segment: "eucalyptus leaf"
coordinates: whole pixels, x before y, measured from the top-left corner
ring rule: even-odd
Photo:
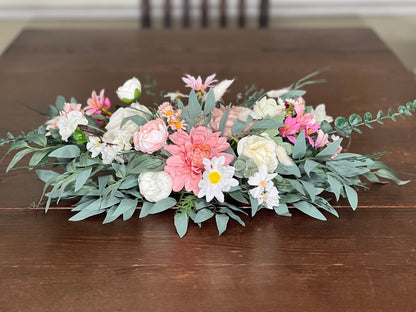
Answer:
[[[303,201],[298,202],[292,204],[297,209],[306,214],[312,217],[320,220],[325,221],[327,220],[325,216],[315,207],[311,204],[307,202]]]
[[[356,191],[351,187],[347,185],[344,185],[344,188],[349,202],[353,210],[354,210],[357,208],[358,202],[358,195]]]
[[[223,234],[227,227],[228,222],[229,220],[229,216],[225,214],[216,214],[215,216],[217,228],[219,233],[219,236]]]
[[[21,159],[33,151],[32,149],[24,149],[15,154],[15,155],[10,162],[6,170],[6,173],[10,171]]]
[[[214,213],[209,209],[206,208],[199,210],[194,218],[194,222],[197,223],[201,223],[213,217],[214,215]]]
[[[181,214],[176,214],[174,217],[174,224],[177,232],[181,239],[185,234],[186,234],[188,226],[188,215],[185,213]]]
[[[216,104],[215,97],[214,93],[212,88],[210,88],[207,95],[204,108],[204,115],[206,116],[210,115],[212,111],[215,107]]]
[[[302,130],[298,136],[297,136],[293,151],[292,156],[294,159],[300,159],[304,157],[306,152],[307,146],[306,148],[305,134],[305,130]]]
[[[315,156],[316,159],[322,161],[324,161],[332,157],[340,145],[342,141],[342,139],[338,139],[330,144]]]
[[[76,174],[75,192],[79,191],[84,185],[90,176],[92,171],[92,168],[88,168],[88,169],[80,171],[80,172]]]
[[[55,150],[49,154],[49,157],[64,158],[75,158],[79,156],[80,154],[80,149],[75,145],[66,145],[64,146],[59,148]]]
[[[153,205],[150,211],[150,214],[155,214],[161,212],[162,212],[175,206],[177,202],[176,201],[174,198],[168,197],[157,202]]]
[[[196,121],[196,118],[202,114],[202,111],[201,106],[197,98],[195,91],[192,89],[189,95],[188,106],[188,111],[190,119]],[[196,122],[192,123],[195,124],[195,123]]]
[[[282,216],[286,216],[290,217],[291,215],[291,213],[289,212],[287,204],[283,203],[280,203],[279,206],[274,207],[275,212],[279,215]]]

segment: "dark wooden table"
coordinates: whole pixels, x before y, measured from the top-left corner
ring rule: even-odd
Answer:
[[[227,232],[218,238],[214,222],[205,223],[202,229],[192,225],[184,239],[178,239],[173,224],[173,210],[139,220],[137,216],[126,222],[120,220],[103,226],[101,216],[80,222],[68,222],[71,212],[66,209],[53,209],[45,215],[43,211],[21,209],[39,198],[43,186],[32,172],[16,171],[4,175],[8,157],[1,164],[0,189],[0,311],[349,311],[415,311],[416,302],[416,195],[414,182],[403,187],[374,185],[370,191],[360,193],[359,209],[353,212],[340,202],[340,220],[328,215],[328,222],[317,221],[295,212],[292,218],[277,217],[273,212],[263,210],[253,219],[245,218],[246,228],[230,222]],[[306,100],[310,104],[326,103],[329,114],[336,116],[396,107],[416,98],[416,82],[388,48],[368,29],[348,30],[211,31],[24,31],[0,59],[0,135],[5,136],[7,130],[31,130],[43,122],[45,118],[23,107],[25,103],[45,112],[58,93],[85,102],[92,89],[105,88],[113,103],[117,102],[114,90],[132,75],[142,79],[147,74],[159,81],[160,90],[184,90],[180,77],[185,73],[206,75],[215,72],[220,79],[236,78],[229,100],[247,84],[256,83],[258,87],[269,89],[282,87],[319,68],[329,66],[330,70],[323,75],[329,83],[309,86]],[[368,154],[387,150],[392,152],[383,160],[397,170],[416,175],[415,119],[410,118],[397,124],[390,122],[353,138],[350,150]]]

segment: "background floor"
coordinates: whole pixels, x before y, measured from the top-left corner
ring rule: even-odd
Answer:
[[[360,27],[368,27],[374,30],[380,37],[394,52],[408,69],[416,74],[416,16],[412,17],[390,17],[368,18],[364,17],[338,18],[286,18],[272,19],[270,22],[270,28],[337,28]],[[7,47],[23,29],[75,29],[73,28],[82,29],[134,29],[139,28],[139,23],[135,20],[68,20],[64,21],[44,20],[4,20],[0,22],[0,56]],[[156,24],[156,27],[161,27]]]

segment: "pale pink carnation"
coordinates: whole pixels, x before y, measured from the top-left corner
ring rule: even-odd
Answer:
[[[66,116],[72,111],[80,111],[81,113],[81,104],[71,103],[65,103],[62,111],[60,111],[60,115],[52,119],[47,121],[46,124],[47,125],[46,130],[52,129],[59,130],[58,123],[60,119],[62,116]],[[46,135],[48,136],[50,135],[49,131]]]
[[[85,114],[91,116],[89,115],[97,114],[101,114],[104,112],[106,116],[108,113],[107,109],[111,108],[111,103],[108,97],[105,97],[104,94],[105,90],[103,88],[98,96],[94,90],[92,93],[91,98],[89,98],[87,102],[87,106],[85,109]]]
[[[230,154],[224,152],[229,146],[225,137],[220,137],[220,132],[213,133],[211,129],[201,126],[191,129],[190,134],[184,131],[175,132],[169,136],[170,140],[175,144],[164,146],[165,150],[172,154],[167,160],[164,170],[172,176],[173,184],[173,191],[178,192],[184,187],[187,191],[191,191],[197,196],[200,189],[198,185],[202,177],[202,172],[204,168],[203,159],[206,158],[210,160],[214,157],[225,156],[225,167],[235,158]]]
[[[167,128],[162,119],[156,119],[151,121],[140,127],[139,131],[134,133],[133,137],[135,149],[142,152],[151,154],[160,149],[165,145],[168,135]]]
[[[232,127],[236,121],[236,120],[240,120],[244,122],[247,120],[252,111],[251,109],[244,107],[236,106],[232,106],[229,112],[228,118],[225,125],[223,135],[226,137],[232,137]],[[226,109],[222,104],[219,108],[214,108],[212,111],[211,120],[208,126],[211,129],[218,132],[221,119],[225,113]],[[252,121],[242,132],[244,133],[249,131],[254,121]]]

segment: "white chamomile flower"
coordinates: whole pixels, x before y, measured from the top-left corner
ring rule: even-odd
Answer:
[[[89,141],[87,144],[87,149],[90,153],[91,151],[91,157],[94,158],[98,156],[102,151],[104,146],[105,146],[105,143],[102,143],[101,139],[99,137],[95,136],[89,136]]]
[[[122,150],[121,146],[113,144],[103,144],[104,146],[101,152],[102,157],[104,165],[105,164],[110,164],[115,160],[120,163],[124,163],[124,159],[119,155],[122,151]]]
[[[278,191],[274,184],[272,180],[278,175],[275,173],[269,174],[266,164],[261,164],[258,169],[260,170],[253,175],[253,176],[248,179],[248,184],[252,186],[257,186],[249,191],[251,196],[257,199],[259,205],[262,205],[264,203],[267,208],[271,209],[275,206],[279,206],[279,198]]]
[[[198,185],[200,189],[198,196],[200,198],[206,196],[206,201],[209,202],[215,197],[219,202],[224,202],[224,196],[223,192],[227,192],[233,187],[237,186],[239,184],[237,180],[233,178],[235,168],[231,166],[224,166],[225,160],[224,155],[219,157],[214,157],[210,160],[206,158],[203,159],[205,169],[202,180],[200,181]]]
[[[62,139],[62,140],[67,142],[69,137],[71,136],[78,126],[79,125],[88,125],[88,121],[85,117],[82,112],[78,111],[71,111],[65,116],[61,116],[58,122],[59,134],[61,135]]]

